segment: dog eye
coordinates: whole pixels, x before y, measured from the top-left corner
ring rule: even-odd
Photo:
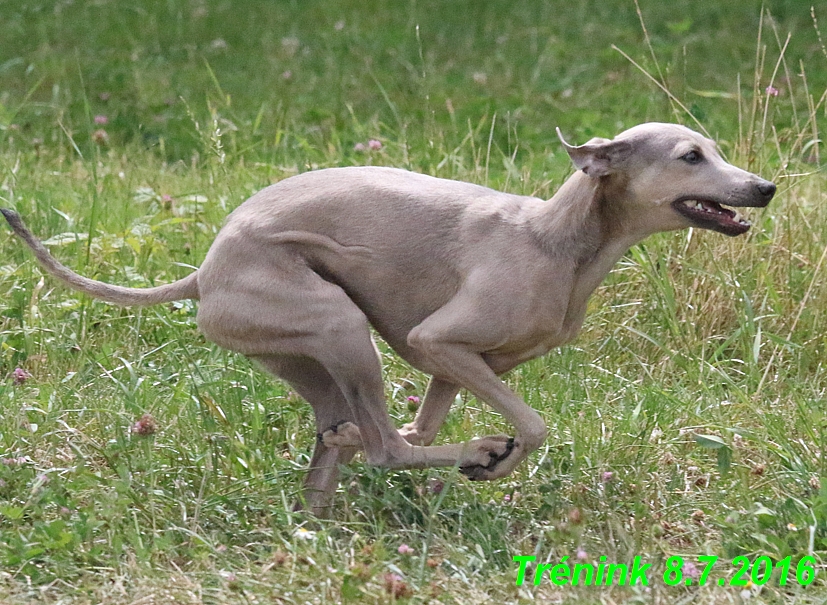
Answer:
[[[684,161],[690,164],[698,164],[703,160],[703,156],[697,151],[694,150],[689,152],[680,158]]]

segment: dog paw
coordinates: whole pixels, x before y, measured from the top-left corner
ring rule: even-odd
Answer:
[[[495,471],[500,463],[510,457],[517,446],[513,437],[501,436],[489,437],[478,440],[477,447],[478,451],[475,457],[480,462],[460,464],[460,472],[473,481],[497,479],[508,474],[514,469],[500,467],[499,472]]]
[[[359,427],[349,421],[345,421],[332,426],[325,431],[317,435],[318,440],[326,446],[332,448],[336,447],[340,448],[347,447],[351,447],[362,448],[362,442]]]

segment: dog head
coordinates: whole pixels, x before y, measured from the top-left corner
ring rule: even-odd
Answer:
[[[589,176],[600,181],[605,188],[607,204],[622,206],[613,210],[628,216],[633,216],[643,230],[653,232],[693,227],[709,229],[731,236],[743,234],[749,230],[750,224],[734,207],[765,207],[775,194],[776,185],[728,163],[720,156],[715,142],[683,126],[672,124],[646,123],[625,131],[612,140],[596,138],[580,146],[568,145],[558,129],[558,135],[576,167]]]

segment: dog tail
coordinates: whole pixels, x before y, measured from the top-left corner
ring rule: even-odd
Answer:
[[[81,276],[56,260],[47,249],[27,228],[18,214],[11,210],[0,208],[0,211],[16,234],[31,248],[40,265],[47,273],[56,278],[72,289],[82,292],[96,299],[124,306],[138,305],[145,306],[185,299],[199,299],[197,276],[197,271],[182,279],[172,283],[156,287],[146,288],[133,288],[111,285]]]

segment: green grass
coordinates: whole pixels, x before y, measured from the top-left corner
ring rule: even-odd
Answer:
[[[814,603],[825,599],[822,562],[827,556],[827,367],[827,217],[821,136],[825,123],[827,13],[817,7],[820,35],[806,2],[768,2],[768,15],[748,1],[642,3],[643,29],[634,2],[295,2],[0,2],[0,204],[16,208],[63,262],[92,278],[137,286],[170,282],[200,263],[226,213],[263,186],[310,168],[372,163],[405,168],[548,197],[572,170],[553,127],[577,144],[652,119],[696,124],[677,100],[718,140],[729,160],[777,181],[780,193],[766,211],[754,212],[751,235],[734,239],[699,231],[659,235],[630,250],[596,293],[578,341],[511,372],[506,381],[547,419],[548,443],[508,480],[473,485],[449,469],[391,472],[354,463],[345,473],[334,520],[321,522],[291,511],[315,436],[309,407],[244,359],[215,348],[198,335],[190,302],[146,309],[122,309],[89,300],[46,281],[18,239],[0,237],[0,603],[383,603],[395,600],[387,574],[398,574],[412,591],[406,602],[742,603],[742,588],[716,586],[718,578],[732,579],[734,556],[817,557],[820,576],[809,589],[773,580],[751,588],[751,602]],[[517,554],[554,562],[580,551],[588,560],[630,563],[636,555],[653,564],[651,589],[515,585]],[[438,439],[447,442],[510,429],[485,406],[463,393]],[[407,395],[422,396],[427,380],[383,348],[390,412],[399,423],[411,419]],[[707,587],[666,587],[661,579],[667,557],[720,556]],[[131,429],[145,413],[157,420],[157,432],[143,438]],[[371,138],[383,142],[381,151],[355,151]],[[16,385],[16,367],[32,376]]]

